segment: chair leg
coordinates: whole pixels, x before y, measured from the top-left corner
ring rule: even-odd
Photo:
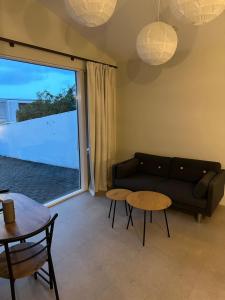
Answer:
[[[110,218],[111,212],[113,201],[112,199],[111,201],[110,208],[108,216],[108,218]]]
[[[10,284],[11,292],[11,296],[12,300],[16,300],[15,291],[15,280],[11,278],[10,279]]]
[[[56,279],[55,275],[54,268],[51,255],[50,253],[49,258],[49,262],[50,270],[51,270],[49,274],[50,274],[50,283],[51,281],[52,280],[54,288],[56,299],[57,300],[59,300],[59,296],[58,291]]]
[[[36,271],[33,275],[35,280],[37,280],[37,273]]]
[[[51,291],[53,288],[53,284],[52,271],[53,273],[50,262],[49,261],[48,259],[48,263],[49,275],[49,283]]]

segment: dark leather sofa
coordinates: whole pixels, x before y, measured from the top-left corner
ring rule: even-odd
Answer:
[[[169,196],[173,202],[173,206],[179,209],[198,215],[211,216],[222,198],[224,194],[225,174],[225,170],[221,170],[221,164],[217,162],[206,161],[182,158],[174,157],[174,158],[158,156],[141,153],[136,153],[132,159],[113,165],[112,172],[112,182],[113,188],[126,188],[135,191],[147,190],[159,192]]]

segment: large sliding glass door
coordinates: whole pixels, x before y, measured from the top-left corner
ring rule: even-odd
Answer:
[[[39,202],[44,203],[61,200],[87,188],[86,177],[86,159],[84,102],[82,98],[82,72],[77,71],[0,58],[0,188],[8,188],[13,192],[22,193]]]

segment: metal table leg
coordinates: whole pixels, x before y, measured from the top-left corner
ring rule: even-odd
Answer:
[[[150,223],[154,222],[153,221],[153,213],[154,212],[150,211]]]
[[[133,206],[132,208],[129,204],[129,217],[127,225],[127,230],[129,228],[130,220],[132,222],[132,226],[133,224],[132,216]]]
[[[114,201],[114,205],[113,216],[112,225],[112,229],[114,226],[114,221],[115,217],[116,205],[117,201]]]
[[[131,224],[133,227],[133,219],[131,214]],[[131,207],[128,203],[129,214],[130,213]]]
[[[126,216],[128,216],[127,204],[126,199],[124,203],[125,203]]]
[[[145,238],[146,224],[146,211],[144,211],[144,223],[143,236],[143,246],[145,246]]]
[[[111,201],[110,208],[108,216],[108,218],[110,218],[111,212],[113,201],[112,199]]]
[[[164,209],[164,214],[167,228],[168,237],[170,238],[170,233],[168,223],[166,211],[166,209]]]

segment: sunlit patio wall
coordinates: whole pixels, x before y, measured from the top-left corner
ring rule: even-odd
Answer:
[[[10,124],[0,125],[0,155],[24,160],[38,162],[56,166],[66,167],[68,168],[79,169],[79,146],[77,111],[72,111],[70,112],[62,113],[21,122],[17,122]]]

